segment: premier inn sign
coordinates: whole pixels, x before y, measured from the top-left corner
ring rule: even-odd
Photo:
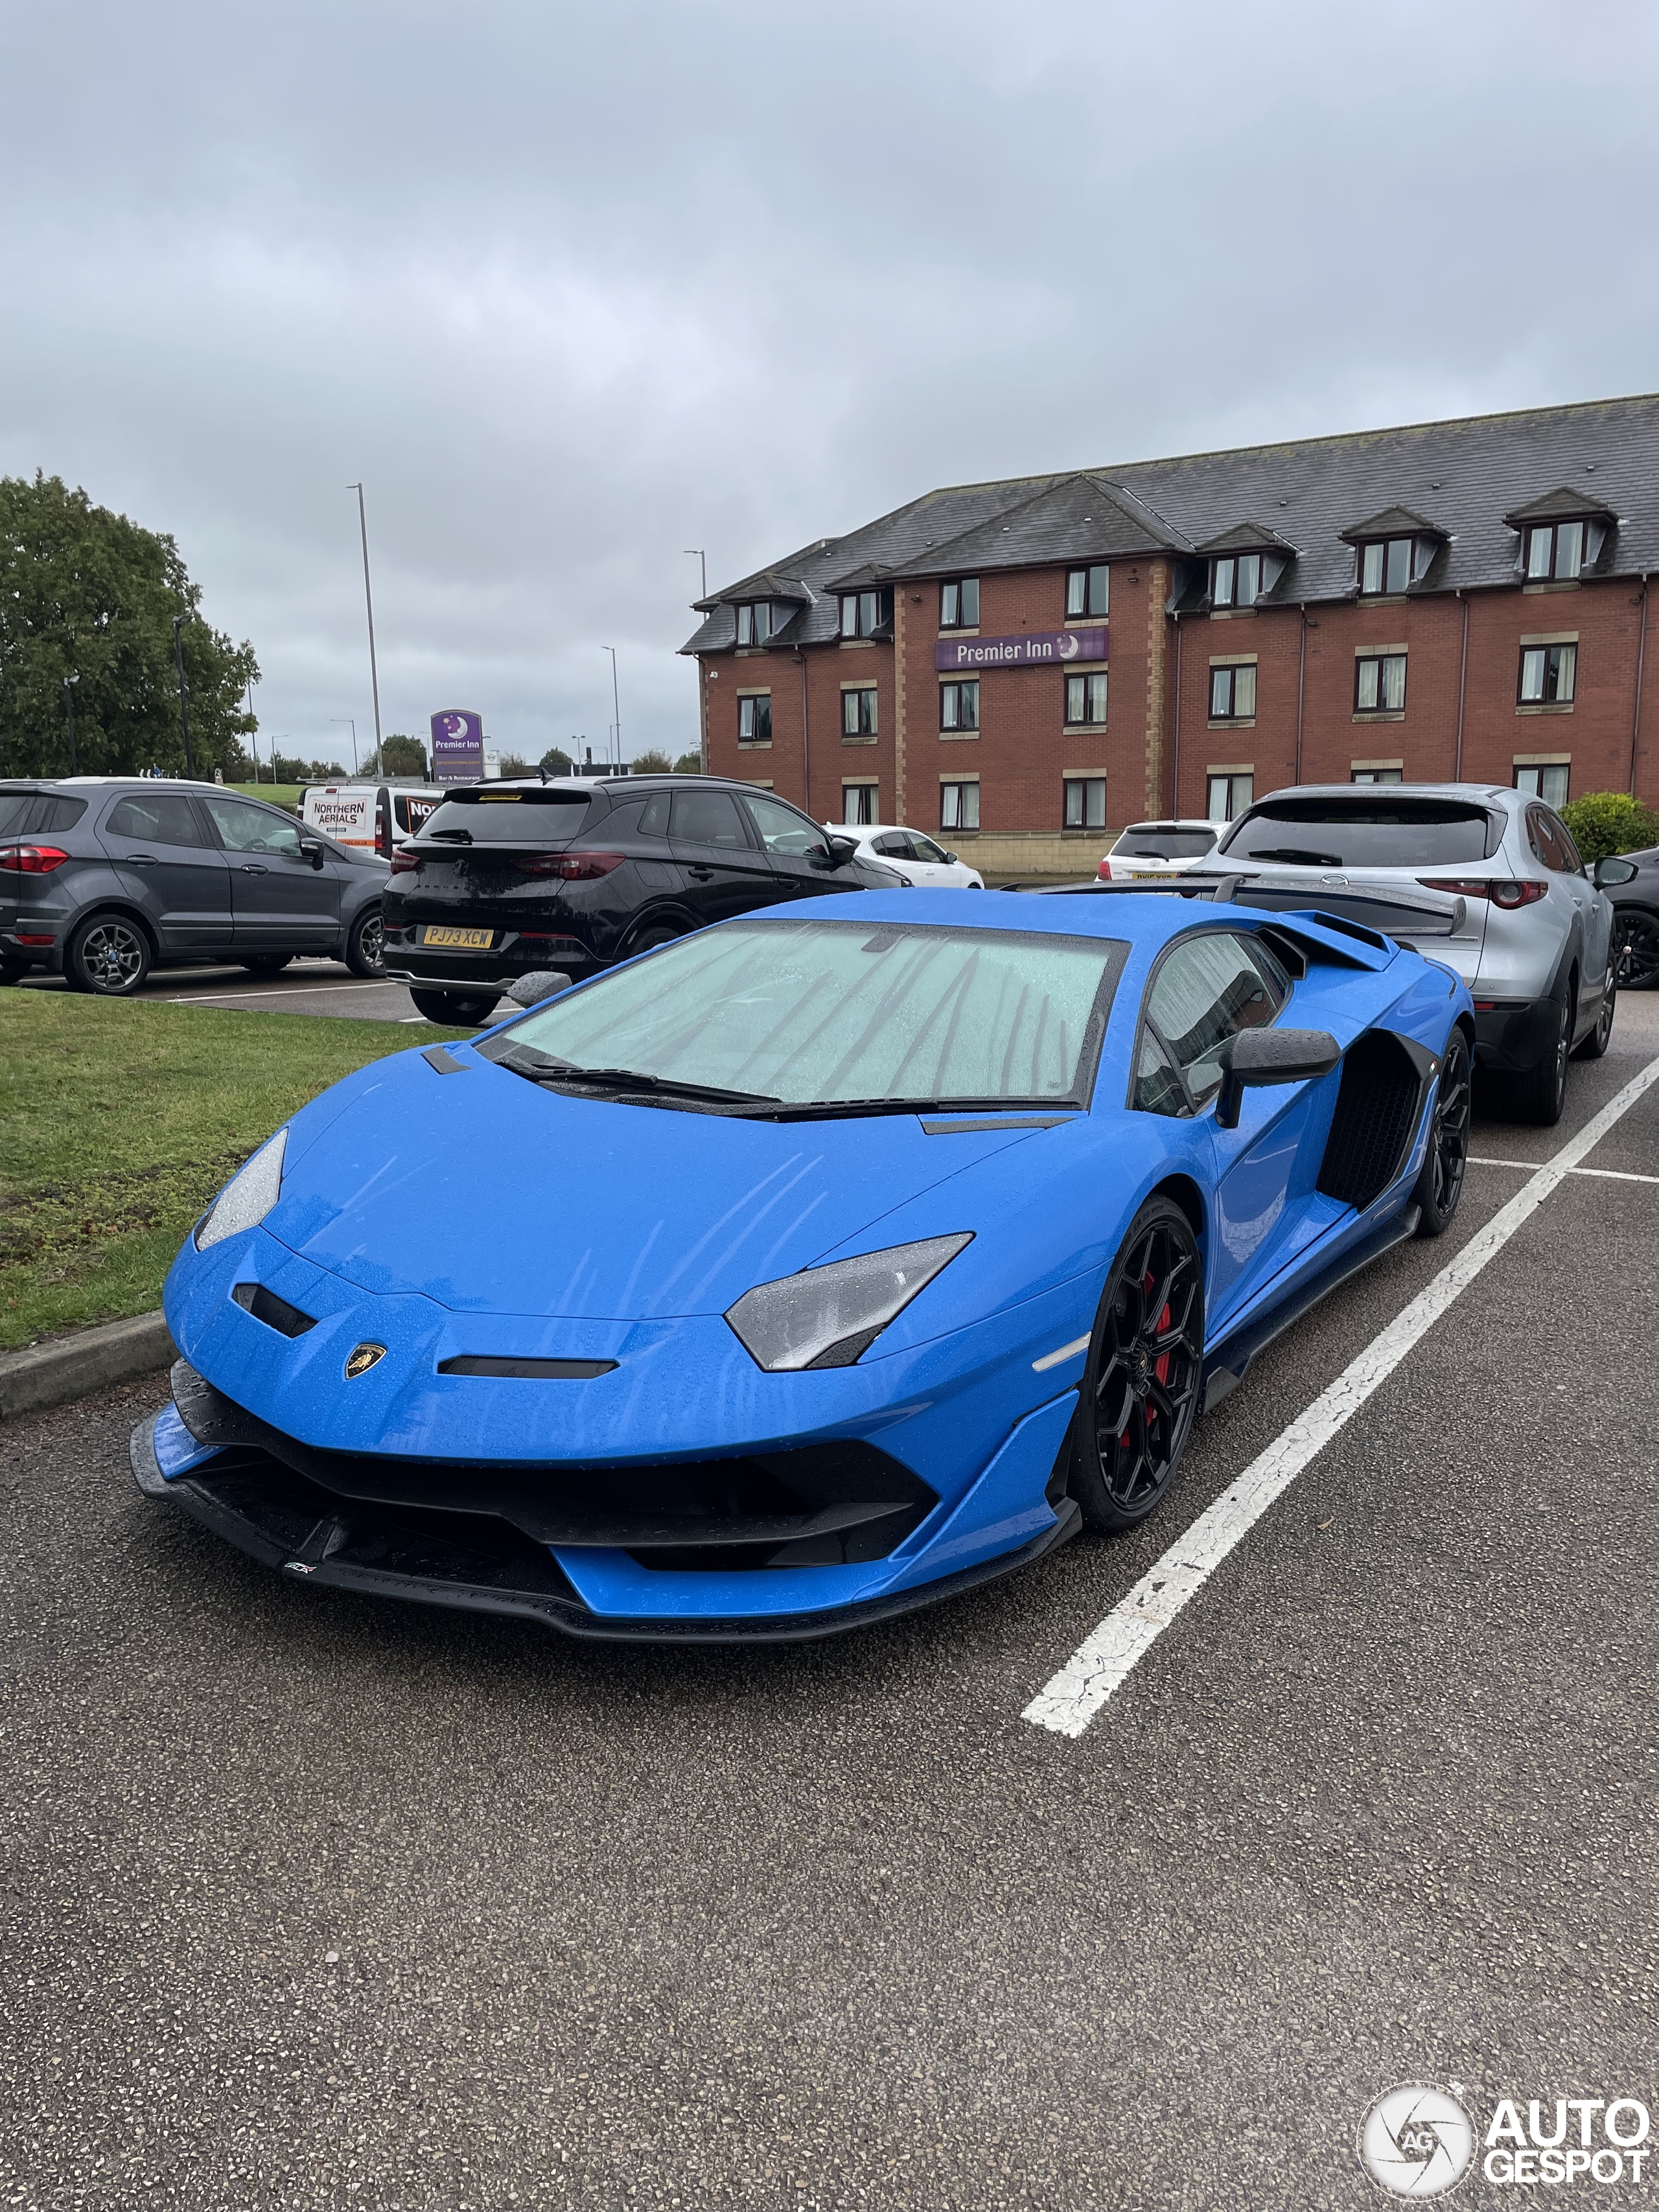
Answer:
[[[1029,633],[1001,637],[975,636],[939,640],[935,648],[936,671],[951,673],[1003,667],[1105,661],[1108,657],[1108,628],[1100,625],[1049,633]]]

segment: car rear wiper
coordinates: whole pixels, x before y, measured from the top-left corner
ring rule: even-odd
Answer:
[[[1012,1098],[1001,1096],[988,1097],[875,1097],[781,1105],[779,1110],[763,1118],[781,1121],[859,1117],[890,1115],[963,1114],[1053,1112],[1079,1113],[1084,1108],[1076,1098]]]
[[[434,842],[452,842],[471,845],[475,842],[470,830],[464,828],[454,828],[429,832]]]
[[[1344,865],[1341,856],[1327,853],[1296,848],[1255,848],[1249,857],[1253,860],[1304,865],[1340,866]]]

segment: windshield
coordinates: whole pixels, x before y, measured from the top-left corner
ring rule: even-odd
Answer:
[[[1481,860],[1497,848],[1502,824],[1491,825],[1486,809],[1465,803],[1436,799],[1380,799],[1369,789],[1364,799],[1350,804],[1339,798],[1275,800],[1251,811],[1232,830],[1220,849],[1227,859],[1312,866],[1399,867],[1445,866]]]
[[[1113,856],[1153,858],[1172,860],[1200,857],[1211,852],[1216,842],[1216,832],[1163,824],[1149,823],[1131,826],[1124,830],[1112,848]]]
[[[568,840],[578,833],[590,809],[587,794],[533,788],[522,791],[487,792],[445,799],[417,833],[427,839],[462,843],[548,844]]]
[[[889,1100],[1084,1101],[1123,945],[1109,941],[1036,933],[856,923],[757,921],[734,923],[688,937],[641,963],[623,968],[514,1026],[510,1039],[581,1067],[617,1069],[799,1105]]]

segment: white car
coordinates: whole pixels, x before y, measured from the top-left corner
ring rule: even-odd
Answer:
[[[1166,877],[1206,866],[1227,823],[1194,818],[1144,821],[1127,826],[1099,864],[1097,878],[1106,881],[1125,881]]]
[[[982,875],[920,831],[895,825],[829,823],[823,825],[836,835],[858,838],[858,856],[894,868],[918,887],[951,887],[983,890]]]
[[[351,849],[391,858],[386,846],[388,831],[392,848],[399,848],[420,830],[447,795],[441,787],[344,781],[309,786],[303,790],[300,811],[301,822]]]

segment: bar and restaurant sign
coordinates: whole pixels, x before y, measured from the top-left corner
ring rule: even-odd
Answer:
[[[434,781],[437,783],[478,781],[483,778],[484,769],[484,744],[481,714],[469,710],[451,709],[436,712],[430,718]]]
[[[1029,633],[1001,637],[975,636],[939,640],[935,648],[935,667],[939,672],[976,672],[996,667],[1103,661],[1108,659],[1108,628],[1104,624],[1049,633]]]

